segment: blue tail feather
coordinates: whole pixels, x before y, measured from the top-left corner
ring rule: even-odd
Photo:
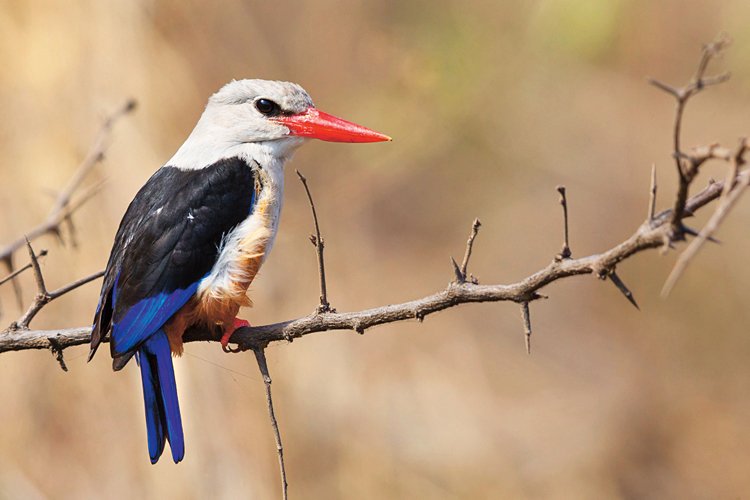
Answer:
[[[149,452],[152,463],[156,463],[164,450],[165,441],[169,441],[174,462],[178,463],[184,456],[184,438],[174,373],[169,344],[166,334],[161,329],[149,337],[139,350],[138,357],[143,386],[148,442]]]

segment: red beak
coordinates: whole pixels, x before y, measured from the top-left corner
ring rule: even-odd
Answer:
[[[304,112],[294,115],[273,117],[272,120],[284,125],[291,131],[290,135],[304,137],[314,138],[326,141],[337,142],[366,143],[373,142],[392,141],[390,137],[367,128],[320,111],[314,107],[310,107]]]

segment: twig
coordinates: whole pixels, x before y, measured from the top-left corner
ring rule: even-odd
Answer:
[[[697,236],[680,256],[665,283],[661,293],[663,297],[667,297],[690,263],[695,257],[706,241],[713,239],[712,236],[722,223],[750,184],[750,171],[745,171],[735,176],[736,182],[725,182],[719,204],[715,211]],[[747,140],[743,138],[731,163],[730,173],[736,173],[745,162],[744,155],[748,148]],[[727,189],[727,185],[734,186]]]
[[[279,427],[275,415],[272,397],[271,386],[272,380],[268,368],[264,348],[255,348],[254,353],[264,382],[267,405],[269,416],[275,439],[278,458],[279,462],[282,491],[282,496],[283,500],[288,500],[288,486],[285,467],[283,449]]]
[[[670,241],[683,239],[681,222],[685,215],[685,209],[690,184],[697,174],[702,161],[697,161],[694,156],[686,155],[681,148],[681,135],[683,116],[686,105],[691,98],[709,86],[720,84],[728,80],[730,75],[726,73],[713,77],[706,77],[705,73],[710,62],[716,57],[729,45],[730,41],[726,35],[721,34],[715,41],[704,46],[697,70],[689,83],[683,87],[677,88],[654,79],[648,79],[651,84],[673,96],[677,102],[673,128],[673,156],[675,160],[679,179],[679,184],[672,214]]]
[[[32,228],[21,237],[5,245],[0,251],[0,261],[4,262],[9,273],[13,273],[13,254],[26,244],[26,239],[32,241],[43,235],[52,234],[61,239],[61,227],[64,223],[69,229],[73,229],[72,214],[101,189],[101,183],[89,189],[79,196],[77,200],[72,199],[89,173],[104,158],[113,126],[119,119],[135,110],[137,104],[135,100],[130,99],[116,111],[106,118],[99,130],[90,150],[73,175],[66,186],[58,195],[45,221]],[[20,286],[16,280],[12,280],[14,288],[20,307],[22,304]],[[73,238],[75,233],[70,233]]]
[[[2,285],[9,281],[13,279],[27,270],[32,268],[32,263],[28,263],[0,280],[0,285]],[[41,258],[47,256],[48,252],[46,249],[42,249],[37,256],[37,258]]]
[[[472,253],[474,241],[478,233],[481,224],[480,219],[476,218],[472,224],[472,229],[467,241],[464,256],[460,268],[452,256],[451,260],[456,278],[456,283],[463,283],[469,280],[472,284],[477,284],[478,280],[472,276],[469,279],[468,272],[468,265]]]
[[[47,289],[42,271],[39,264],[38,257],[34,251],[30,241],[26,240],[27,247],[29,254],[37,288],[37,293],[32,304],[23,315],[9,326],[8,330],[24,330],[28,328],[31,321],[42,309],[45,305],[79,287],[104,275],[103,270],[82,278],[51,292]]]
[[[306,177],[301,174],[299,170],[295,170],[306,191],[312,214],[315,230],[315,235],[310,235],[310,240],[316,249],[318,265],[320,288],[320,303],[317,309],[317,313],[325,313],[335,311],[330,305],[327,298],[327,292],[324,257],[324,241],[320,233],[319,225],[315,206],[307,181]]]
[[[556,188],[560,196],[560,203],[563,209],[564,235],[564,243],[561,252],[556,257],[557,260],[569,259],[572,254],[569,243],[568,209],[567,205],[566,190],[565,186],[560,185]]]

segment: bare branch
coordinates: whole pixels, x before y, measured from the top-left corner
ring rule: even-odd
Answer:
[[[283,500],[288,500],[288,486],[285,467],[283,449],[279,427],[275,415],[272,397],[271,386],[272,380],[268,368],[264,348],[255,348],[254,353],[264,382],[267,405],[269,416],[275,439],[278,458],[279,462],[282,491],[282,496]]]
[[[42,309],[48,303],[70,292],[83,285],[103,276],[104,272],[100,271],[80,279],[51,292],[47,290],[46,284],[36,255],[31,244],[27,239],[27,245],[31,261],[31,266],[33,270],[37,287],[37,293],[33,302],[23,315],[9,326],[8,330],[24,330],[28,328],[31,321]]]
[[[27,270],[32,268],[32,263],[29,263],[24,266],[16,270],[4,278],[0,279],[0,285],[2,285],[9,281],[13,279]],[[42,249],[37,256],[38,259],[40,259],[48,254],[48,252],[46,249]]]
[[[730,75],[726,73],[713,77],[706,77],[705,73],[711,60],[719,56],[730,43],[729,37],[721,33],[714,41],[704,46],[697,70],[689,83],[679,89],[653,79],[648,80],[651,84],[673,96],[676,101],[676,108],[673,129],[673,156],[675,160],[679,179],[678,189],[672,214],[672,233],[669,237],[669,241],[684,239],[681,222],[685,215],[685,204],[687,200],[690,185],[697,174],[700,167],[705,160],[701,161],[694,155],[686,155],[681,148],[681,134],[684,111],[689,99],[708,87],[728,81]]]
[[[0,261],[4,261],[9,272],[13,274],[13,254],[25,245],[25,240],[33,241],[40,236],[50,234],[60,237],[62,233],[61,228],[64,223],[69,229],[73,229],[72,214],[101,189],[101,183],[90,188],[83,193],[75,200],[72,199],[77,193],[86,177],[103,158],[107,149],[112,128],[119,119],[135,110],[137,101],[130,99],[114,113],[107,117],[100,128],[89,152],[69,181],[67,185],[58,195],[45,221],[27,231],[25,235],[5,245],[0,251]],[[12,280],[20,303],[20,289],[16,280]]]
[[[745,164],[744,154],[748,151],[747,139],[742,138],[736,153],[732,158],[730,169],[730,175],[734,175],[729,181],[724,183],[721,199],[718,206],[707,223],[697,236],[680,256],[673,269],[666,281],[662,290],[662,296],[666,297],[671,291],[690,263],[707,240],[713,240],[712,236],[733,208],[750,183],[750,171],[745,171],[737,175],[738,170]]]
[[[321,235],[316,211],[313,199],[306,178],[301,174],[299,170],[295,170],[305,189],[309,202],[313,218],[316,235],[311,235],[310,240],[316,249],[320,284],[320,302],[316,312],[321,313],[334,311],[331,307],[327,297],[327,291],[324,256],[324,241]]]
[[[238,328],[232,337],[232,342],[238,344],[240,350],[253,350],[264,347],[273,342],[286,341],[314,333],[332,330],[350,330],[360,333],[375,326],[399,321],[423,318],[432,313],[462,304],[471,303],[508,301],[518,303],[529,302],[543,297],[539,292],[542,288],[558,280],[584,274],[592,274],[598,277],[606,277],[617,264],[640,252],[661,247],[670,230],[671,210],[665,210],[655,216],[651,224],[644,223],[626,240],[604,252],[576,259],[554,260],[544,268],[518,282],[505,285],[481,285],[468,282],[462,284],[452,283],[447,288],[432,295],[404,303],[385,306],[356,312],[340,313],[336,312],[318,313],[292,320],[261,326]],[[90,327],[55,330],[36,330],[10,329],[0,335],[0,353],[13,350],[40,349],[49,349],[49,337],[56,337],[61,349],[90,342]],[[720,181],[712,183],[688,200],[685,208],[693,213],[720,197],[724,183]],[[185,334],[183,341],[218,341],[221,337],[221,332],[192,327]]]

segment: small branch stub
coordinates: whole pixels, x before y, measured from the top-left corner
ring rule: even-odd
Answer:
[[[567,203],[566,190],[565,186],[560,185],[556,188],[560,196],[560,201],[563,211],[563,217],[564,239],[563,246],[561,252],[556,256],[556,260],[560,261],[561,260],[570,259],[572,255],[570,248],[569,241],[568,207]]]
[[[472,275],[468,275],[468,265],[472,253],[474,241],[481,226],[481,221],[476,217],[472,224],[472,229],[467,241],[464,256],[460,267],[452,256],[451,261],[455,276],[455,283],[462,284],[467,282],[467,281],[473,284],[478,284],[478,280]]]

